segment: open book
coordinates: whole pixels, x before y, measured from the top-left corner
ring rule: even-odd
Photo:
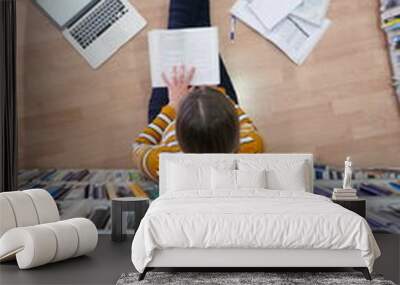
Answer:
[[[171,73],[174,66],[179,66],[183,64],[188,68],[195,67],[196,71],[191,85],[216,85],[220,84],[219,57],[218,30],[214,27],[197,28],[170,30],[154,30],[150,32],[148,37],[149,43],[150,62],[152,87],[164,87],[166,86],[162,79],[162,72],[165,72],[168,77]]]
[[[292,61],[299,65],[302,64],[322,37],[330,25],[330,20],[326,19],[323,20],[320,26],[315,25],[296,17],[289,16],[281,21],[272,29],[267,29],[254,13],[250,5],[255,0],[238,0],[231,9],[231,13],[244,23],[258,32],[262,36],[270,41],[280,48]]]

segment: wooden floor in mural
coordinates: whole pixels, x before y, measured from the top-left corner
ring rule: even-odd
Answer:
[[[380,27],[378,1],[356,0],[352,1],[332,0],[328,15],[333,24],[303,66],[297,66],[275,47],[239,22],[235,43],[230,43],[228,36],[230,27],[229,10],[235,1],[229,0],[214,0],[211,5],[212,21],[219,29],[220,49],[239,95],[240,103],[254,121],[265,139],[267,150],[271,152],[313,152],[317,160],[328,164],[341,165],[347,155],[352,156],[355,166],[395,166],[400,164],[400,121],[399,110],[391,83],[391,75],[384,35]],[[147,31],[165,26],[167,20],[168,0],[131,1],[148,21],[146,29],[128,43],[99,70],[93,71],[85,61],[63,38],[61,34],[43,14],[28,0],[17,0],[18,29],[18,102],[20,122],[20,166],[27,168],[37,167],[42,168],[128,168],[132,166],[129,154],[132,140],[146,124],[147,108],[151,88],[148,58]]]

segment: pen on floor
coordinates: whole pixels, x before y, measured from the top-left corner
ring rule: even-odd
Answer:
[[[231,17],[230,28],[230,32],[229,37],[231,42],[234,42],[235,38],[236,28],[236,18],[233,14]]]

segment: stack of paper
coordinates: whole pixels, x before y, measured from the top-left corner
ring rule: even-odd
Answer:
[[[255,30],[264,37],[276,45],[293,61],[297,64],[302,64],[322,37],[328,28],[331,22],[325,18],[329,4],[329,0],[282,0],[278,1],[274,0],[238,0],[230,11],[234,16]]]
[[[358,199],[357,194],[357,190],[355,189],[345,189],[335,188],[332,195],[332,199],[337,200],[356,200]]]
[[[249,2],[249,6],[260,22],[268,29],[273,29],[279,22],[285,18],[301,4],[302,4],[303,0],[278,0],[280,1],[272,0],[254,0]]]
[[[393,79],[393,85],[394,85],[398,101],[400,104],[400,0],[395,1],[381,0],[381,12],[382,27],[386,32],[388,43],[391,65],[392,65]]]
[[[320,26],[323,22],[326,16],[330,2],[330,0],[304,0],[304,2],[293,11],[290,15],[297,17],[306,21],[312,24],[314,24]]]

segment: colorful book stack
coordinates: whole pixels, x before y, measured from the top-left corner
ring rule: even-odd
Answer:
[[[398,101],[400,104],[400,0],[381,0],[381,17],[382,27],[386,33],[388,42],[390,58],[393,74],[393,85],[394,85]]]
[[[110,217],[111,209],[111,200],[116,197],[148,197],[152,200],[158,198],[158,184],[145,178],[138,170],[132,169],[44,169],[42,170],[36,169],[30,170],[20,170],[18,175],[19,189],[23,190],[34,188],[42,188],[47,190],[56,201],[62,219],[66,219],[78,217],[86,217],[93,221],[100,233],[108,233],[111,229],[111,221]],[[134,222],[128,220],[128,226]]]
[[[334,188],[333,194],[332,195],[332,199],[335,200],[356,200],[358,199],[357,194],[357,190],[355,189],[348,189]]]
[[[361,169],[353,168],[353,181],[360,180],[358,181],[369,180],[400,180],[400,167],[396,168],[367,168]],[[343,167],[335,167],[316,163],[314,166],[315,174],[315,180],[343,180]]]
[[[110,217],[111,205],[110,200],[115,197],[136,196],[146,196],[153,200],[158,197],[158,184],[145,178],[138,170],[132,169],[36,169],[22,170],[18,173],[19,189],[42,188],[47,189],[56,200],[62,219],[78,217],[86,217],[92,219],[101,233],[109,233],[111,229],[111,221]],[[347,199],[352,200],[358,196],[367,200],[367,219],[373,231],[400,234],[400,168],[381,168],[353,169],[353,188],[358,189],[356,194],[354,190],[344,194],[342,188],[339,192],[334,188],[340,188],[343,182],[343,168],[315,163],[314,168],[315,174],[314,193],[328,197],[341,200]],[[128,218],[128,233],[134,220]]]

